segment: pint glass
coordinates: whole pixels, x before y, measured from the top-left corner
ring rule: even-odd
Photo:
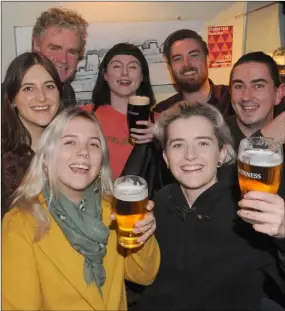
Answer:
[[[246,192],[254,190],[268,192],[275,194],[278,190],[280,184],[283,160],[282,145],[273,139],[272,138],[258,137],[244,138],[240,143],[238,155],[238,173],[239,183],[242,195],[243,196]]]
[[[131,96],[129,99],[128,107],[127,112],[127,118],[129,130],[132,128],[145,128],[145,126],[143,125],[137,125],[136,122],[139,121],[146,121],[149,119],[150,109],[150,100],[148,97],[142,96]]]
[[[142,178],[138,176],[131,175],[127,175],[117,179],[114,183],[114,196],[116,201],[115,206],[115,210],[118,226],[118,241],[120,245],[126,248],[135,248],[141,245],[141,243],[137,241],[137,238],[143,234],[134,234],[133,230],[136,223],[144,218],[147,211],[146,209],[146,205],[148,201],[148,189],[147,182]]]

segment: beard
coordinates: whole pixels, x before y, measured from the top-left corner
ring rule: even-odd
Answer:
[[[192,67],[185,67],[187,68],[183,68],[177,75],[175,72],[172,72],[175,83],[177,84],[181,91],[184,91],[188,93],[193,93],[199,91],[206,81],[207,81],[208,77],[208,72],[206,71],[199,74],[196,68]],[[181,77],[185,72],[189,71],[192,70],[196,71],[197,76],[193,78],[188,77],[182,78]]]

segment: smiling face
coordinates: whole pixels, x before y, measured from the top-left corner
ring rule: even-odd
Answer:
[[[174,42],[170,50],[170,65],[173,77],[175,81],[182,90],[186,92],[194,92],[199,90],[203,85],[208,78],[208,69],[206,56],[205,56],[201,46],[195,39],[185,39]]]
[[[49,26],[45,31],[41,38],[35,38],[33,44],[33,50],[40,52],[50,59],[56,68],[60,77],[61,81],[64,82],[72,77],[76,70],[79,59],[80,43],[80,37],[74,30],[66,28],[61,28],[53,26]]]
[[[57,185],[58,190],[74,202],[79,202],[83,197],[84,190],[94,181],[100,172],[102,160],[102,150],[99,131],[96,125],[90,120],[80,117],[76,117],[68,122],[62,134],[59,142],[57,156],[55,160],[56,165]]]
[[[231,82],[231,99],[232,105],[237,115],[237,120],[240,127],[246,135],[251,134],[267,125],[273,118],[273,114],[274,106],[280,102],[279,92],[279,88],[276,88],[273,81],[268,68],[264,63],[249,62],[236,66],[233,70]]]
[[[15,97],[14,102],[17,108],[19,117],[27,129],[37,126],[40,127],[46,127],[53,119],[59,107],[59,92],[55,83],[51,76],[42,65],[37,64],[31,67],[27,72],[22,80],[20,89]]]
[[[217,138],[215,136],[213,127],[210,121],[204,117],[198,116],[193,116],[186,119],[178,119],[172,122],[168,128],[168,136],[164,158],[174,176],[181,185],[182,189],[188,193],[194,200],[199,195],[214,184],[217,180],[216,174],[217,172],[217,165],[219,161],[223,162],[226,155],[225,149],[219,150]]]
[[[143,78],[141,65],[138,59],[131,55],[115,55],[110,61],[107,66],[106,72],[104,74],[104,80],[108,83],[110,90],[111,94],[120,97],[128,97],[136,94],[136,92],[139,87],[141,83]]]

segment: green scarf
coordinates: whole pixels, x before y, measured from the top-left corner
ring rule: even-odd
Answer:
[[[84,192],[84,198],[78,206],[72,202],[62,194],[52,201],[49,207],[49,211],[71,245],[76,251],[83,255],[85,259],[83,269],[84,278],[87,284],[94,282],[102,295],[101,287],[103,286],[106,277],[103,265],[103,259],[106,253],[106,249],[109,233],[109,228],[105,226],[102,222],[101,195],[100,192],[93,182]],[[47,202],[48,202],[50,193],[48,183],[46,183],[43,191]]]

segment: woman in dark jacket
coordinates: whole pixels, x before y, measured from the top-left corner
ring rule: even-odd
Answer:
[[[57,72],[52,63],[44,56],[34,52],[26,52],[16,57],[9,66],[2,87],[2,103],[1,108],[2,118],[1,139],[2,177],[1,181],[2,199],[1,220],[11,203],[11,196],[19,185],[33,157],[42,133],[45,128],[62,108],[60,100],[62,91],[62,85]]]
[[[273,241],[284,239],[284,202],[279,196],[257,192],[249,192],[242,200],[236,195],[240,192],[217,181],[217,167],[232,162],[235,157],[230,132],[218,110],[208,104],[191,105],[184,103],[177,103],[175,107],[161,115],[155,126],[155,135],[162,145],[164,158],[177,182],[169,185],[158,192],[154,198],[157,227],[156,235],[161,251],[161,265],[155,282],[147,288],[134,310],[259,310],[263,299],[263,286],[266,273],[271,276],[279,288],[284,289],[284,281],[280,267],[272,253],[277,254],[277,248]],[[260,220],[260,225],[252,225],[244,221],[241,217]],[[257,211],[247,210],[254,207]],[[237,212],[238,203],[241,209]],[[282,256],[280,251],[280,261]]]

